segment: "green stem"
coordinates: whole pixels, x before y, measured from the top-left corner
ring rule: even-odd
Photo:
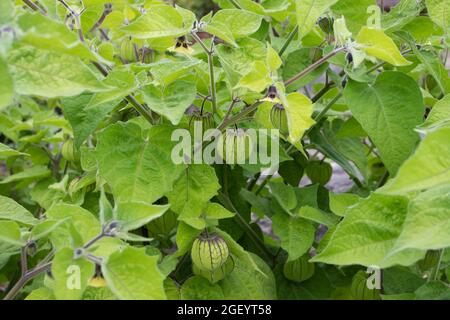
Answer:
[[[253,242],[269,260],[272,258],[272,255],[265,245],[256,233],[247,222],[240,214],[231,201],[228,196],[227,196],[221,191],[218,196],[219,199],[226,208],[231,211],[235,212],[235,220],[239,225],[243,229]]]
[[[280,57],[282,56],[285,51],[286,50],[293,39],[298,32],[298,24],[290,33],[288,36],[288,37],[278,53]]]
[[[268,175],[268,177],[267,175],[259,186],[255,193],[257,195],[258,195],[269,181],[273,176],[274,175]]]
[[[340,92],[337,96],[332,99],[320,112],[314,119],[316,122],[316,123],[320,121],[326,114],[331,107],[342,97],[342,93]]]
[[[238,9],[242,9],[242,7],[234,0],[229,0],[229,1],[234,7]]]
[[[196,33],[194,30],[190,32],[192,36],[196,41],[202,48],[207,55],[208,61],[209,70],[210,82],[210,94],[213,114],[217,113],[216,112],[217,107],[216,96],[216,90],[214,73],[213,54],[213,48],[214,40],[212,39],[211,49],[208,49],[204,43],[201,39]]]
[[[439,260],[436,266],[434,271],[433,280],[437,281],[438,279],[439,272],[440,268],[443,258],[445,250],[445,248],[444,248],[442,249],[441,250],[441,254],[440,252]]]

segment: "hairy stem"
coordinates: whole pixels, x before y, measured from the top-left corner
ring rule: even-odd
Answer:
[[[21,277],[17,282],[6,295],[3,299],[4,300],[13,300],[24,286],[31,280],[41,273],[47,271],[51,266],[51,262],[48,262],[48,263],[38,266],[26,272]]]
[[[105,19],[112,11],[112,4],[110,3],[105,3],[104,6],[104,10],[101,16],[95,24],[91,27],[90,32],[92,32],[99,28],[103,23]]]
[[[326,62],[326,61],[345,49],[345,47],[340,47],[332,51],[315,62],[288,80],[284,83],[286,86],[290,84],[303,77],[321,65]]]

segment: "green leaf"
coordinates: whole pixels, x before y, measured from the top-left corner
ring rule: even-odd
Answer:
[[[24,240],[21,239],[21,234],[19,226],[15,221],[4,221],[0,220],[0,241],[17,246],[23,246],[26,244]]]
[[[93,133],[98,126],[110,111],[112,111],[119,102],[119,100],[111,101],[101,104],[93,104],[89,103],[95,98],[95,95],[89,93],[85,93],[77,96],[65,98],[61,100],[62,105],[65,115],[73,129],[74,133],[75,147],[80,147],[84,141],[88,139],[89,135]]]
[[[25,156],[29,156],[29,154],[23,153],[11,148],[8,146],[4,144],[0,143],[0,159],[4,159],[9,157],[25,155]]]
[[[77,33],[70,30],[64,22],[60,22],[47,16],[45,16],[38,12],[34,13],[26,12],[18,17],[18,24],[24,33],[21,38],[21,42],[37,48],[54,52],[56,54],[70,55],[84,59],[88,59],[94,61],[102,61],[103,59],[98,55],[89,49],[84,43],[80,42]]]
[[[62,225],[53,231],[50,237],[54,246],[57,248],[70,247],[73,245],[80,246],[97,236],[101,231],[101,225],[94,215],[85,209],[75,205],[62,203],[58,204],[54,204],[46,213],[47,218],[54,220],[68,220]],[[73,231],[76,231],[76,236],[79,237],[79,242],[73,243]]]
[[[6,178],[0,181],[0,184],[5,184],[18,181],[25,180],[39,180],[39,179],[47,177],[51,175],[51,171],[46,167],[42,166],[35,166],[33,167],[27,168],[20,172],[6,177]]]
[[[108,127],[98,134],[98,140],[96,150],[96,157],[100,176],[105,179],[112,188],[117,201],[143,201],[152,203],[170,191],[174,182],[182,172],[183,166],[174,164],[171,158],[170,128],[158,138],[165,142],[159,144],[157,138],[150,137],[146,138],[142,137],[142,130],[138,125],[131,123],[119,123]]]
[[[185,172],[180,177],[175,183],[172,191],[167,196],[172,210],[179,214],[179,219],[192,226],[195,227],[198,226],[190,221],[200,217],[202,210],[210,199],[217,194],[220,187],[214,168],[210,166],[201,164],[195,164],[186,168]]]
[[[205,31],[215,34],[214,32],[220,29],[222,33],[231,34],[234,40],[240,38],[250,35],[256,32],[259,28],[262,20],[262,16],[249,11],[236,9],[224,9],[219,11],[214,15],[209,23],[205,26]],[[216,35],[220,37],[220,33]]]
[[[239,48],[234,48],[224,45],[218,45],[216,48],[220,63],[226,75],[231,87],[235,87],[239,82],[240,79],[247,74],[251,73],[254,62],[259,61],[265,63],[267,59],[267,49],[264,43],[252,38],[243,38],[237,41]]]
[[[94,276],[95,266],[92,262],[85,260],[84,258],[74,259],[74,250],[69,248],[62,248],[61,250],[57,251],[52,262],[51,272],[54,279],[53,286],[53,291],[54,295],[57,300],[76,300],[81,299],[82,295],[88,284],[89,279]]]
[[[270,72],[265,62],[259,61],[255,61],[252,68],[250,72],[246,74],[241,78],[236,86],[239,87],[244,87],[256,92],[260,92],[267,88],[273,82],[270,76]]]
[[[425,3],[428,10],[427,10],[430,17],[434,22],[445,30],[447,30],[450,26],[450,0],[426,0]]]
[[[115,101],[123,98],[138,88],[138,83],[135,76],[133,72],[130,71],[123,68],[114,69],[108,74],[103,83],[111,88],[107,91],[96,93],[89,102],[85,109],[93,108],[99,105],[103,105],[108,102]]]
[[[151,109],[159,114],[164,116],[170,120],[172,124],[177,125],[180,121],[188,107],[192,104],[196,97],[197,92],[195,83],[181,80],[177,80],[165,86],[160,86],[150,85],[145,87],[142,92],[144,101],[148,104]]]
[[[359,196],[355,194],[347,193],[338,194],[329,192],[329,204],[331,211],[335,214],[339,216],[344,217],[347,209],[355,204],[359,201]]]
[[[270,182],[269,187],[270,185],[271,192],[273,196],[282,208],[288,213],[297,206],[297,200],[294,188],[283,183],[279,182]]]
[[[415,291],[416,300],[450,300],[450,291],[448,285],[442,282],[438,281],[430,281],[425,284],[419,288]]]
[[[192,58],[191,60],[181,61],[176,61],[164,60],[153,64],[150,70],[152,75],[159,85],[167,85],[171,83],[185,75],[191,73],[195,68],[193,67],[200,65],[203,61]]]
[[[419,128],[429,129],[438,128],[446,125],[450,123],[450,94],[447,94],[434,105],[429,114],[427,118],[423,124],[419,125]],[[1,155],[1,150],[0,153]]]
[[[450,92],[450,78],[447,71],[445,66],[441,62],[440,58],[434,54],[430,52],[424,51],[417,48],[416,40],[409,34],[402,32],[397,33],[401,39],[405,40],[415,55],[423,65],[436,82],[442,93],[445,94]]]
[[[96,75],[77,57],[48,51],[29,46],[19,46],[10,51],[8,62],[9,68],[13,78],[16,92],[23,95],[36,95],[51,98],[77,95],[85,91],[97,92],[105,90],[109,88],[99,81]]]
[[[407,267],[394,267],[383,270],[383,290],[385,294],[393,295],[405,293],[412,293],[416,290],[426,282],[419,274],[412,272],[414,271]]]
[[[404,223],[403,229],[399,237],[393,250],[395,252],[410,248],[427,250],[430,249],[438,249],[450,247],[450,186],[449,184],[431,189],[419,195],[411,201],[408,209],[408,213]]]
[[[289,134],[289,140],[294,143],[300,140],[307,129],[308,130],[315,122],[312,118],[313,106],[314,106],[310,99],[302,94],[297,92],[293,92],[285,96],[282,94],[280,94],[280,98],[286,111],[286,115],[288,120]]]
[[[32,291],[25,299],[26,300],[37,300],[41,301],[46,300],[55,300],[55,298],[52,290],[46,287],[41,287]]]
[[[418,135],[413,130],[422,120],[424,107],[421,92],[415,81],[402,73],[386,71],[378,76],[374,85],[356,82],[351,80],[344,91],[344,96],[354,116],[368,134],[376,146],[384,163],[391,174],[394,175],[403,162],[410,156],[414,149],[418,140]]]
[[[386,32],[390,33],[401,29],[410,22],[417,16],[418,16],[423,9],[423,6],[415,0],[402,0],[390,10],[387,14],[383,14],[381,17],[382,21],[381,22],[382,27]]]
[[[192,227],[186,223],[180,221],[178,225],[176,237],[177,251],[177,256],[181,256],[187,252],[191,247],[194,240],[201,232],[202,231],[197,229],[193,227]]]
[[[224,295],[221,288],[218,284],[211,284],[209,280],[201,276],[194,276],[185,281],[182,286],[180,291],[181,295],[181,299],[186,300],[224,300]]]
[[[253,254],[248,254],[251,260],[251,264],[244,260],[237,258],[234,260],[235,264],[233,271],[224,278],[219,284],[222,288],[223,293],[226,300],[230,299],[259,300],[267,300],[276,299],[276,286],[274,277],[270,268],[261,258]]]
[[[164,278],[157,265],[158,260],[158,256],[147,256],[143,249],[139,249],[131,247],[126,247],[121,251],[113,253],[102,265],[102,273],[113,293],[119,298],[123,300],[158,300],[166,298],[163,284]]]
[[[140,202],[133,202],[130,201],[126,202],[118,202],[115,211],[115,218],[121,222],[120,227],[121,231],[127,231],[136,229],[161,216],[169,209],[169,205],[152,205],[142,201]]]
[[[297,214],[298,216],[317,223],[322,224],[328,227],[330,227],[334,225],[339,221],[339,217],[329,213],[327,213],[319,209],[312,207],[308,206],[305,206],[301,207]]]
[[[69,219],[55,220],[51,220],[47,219],[45,220],[40,222],[34,226],[31,232],[31,236],[33,240],[34,241],[38,240],[46,236],[52,232],[62,224],[68,220]]]
[[[192,22],[190,25],[183,20],[183,15],[174,7],[167,5],[152,5],[147,12],[139,17],[128,25],[121,28],[122,31],[138,39],[152,39],[165,38],[169,37],[174,38],[181,36],[189,32],[189,31],[192,26]]]
[[[1,25],[7,24],[13,21],[14,11],[14,6],[13,2],[8,1],[4,1],[0,3],[0,25]]]
[[[13,80],[8,70],[8,67],[3,59],[3,58],[0,57],[0,83],[2,83],[2,86],[0,88],[0,111],[9,105],[13,102],[14,94],[14,87]]]
[[[407,214],[407,210],[408,202],[407,198],[399,196],[390,196],[373,193],[368,198],[360,200],[359,202],[347,210],[344,220],[338,224],[338,226],[324,250],[314,257],[311,261],[339,265],[346,265],[357,264],[367,266],[376,266],[383,268],[391,266],[395,264],[408,265],[412,264],[423,256],[423,252],[418,250],[406,250],[394,255],[388,256],[402,230],[403,224]]]
[[[206,207],[203,210],[206,219],[222,219],[231,218],[235,216],[235,213],[228,210],[219,204],[210,202],[211,203],[207,203]]]
[[[298,31],[299,35],[299,39],[301,39],[307,35],[313,28],[315,26],[316,22],[321,15],[334,4],[339,0],[295,0],[296,10],[296,16],[297,22],[299,29]]]
[[[371,14],[367,12],[367,8],[372,5],[376,5],[376,0],[360,0],[356,1],[352,0],[340,0],[331,7],[333,12],[339,16],[344,16],[348,28],[353,34],[357,34],[362,26],[366,25],[368,19]]]
[[[405,59],[400,52],[393,40],[382,31],[384,30],[363,27],[356,38],[356,42],[362,46],[362,48],[367,54],[387,62],[395,66],[405,66],[411,64],[411,62]]]
[[[278,54],[274,49],[268,42],[267,45],[267,67],[268,65],[270,71],[272,72],[276,72],[279,69],[283,62]]]
[[[289,256],[288,261],[292,261],[307,253],[314,241],[315,229],[310,222],[305,219],[298,217],[292,217],[282,213],[277,213],[272,216],[272,225],[274,232],[281,240],[281,247],[288,252]]]
[[[37,224],[38,220],[26,209],[12,199],[4,196],[0,196],[0,219],[10,220],[22,223],[28,225],[33,225]]]
[[[364,178],[367,174],[367,166],[366,151],[359,138],[351,137],[343,137],[345,138],[338,137],[332,122],[326,122],[320,127],[315,127],[308,133],[315,148],[333,160],[343,168],[348,173],[350,177],[359,178],[358,170],[355,169],[355,165],[358,169]]]
[[[395,194],[402,194],[413,191],[427,189],[450,182],[450,146],[447,139],[450,135],[450,128],[442,128],[428,134],[418,147],[414,155],[409,158],[403,165],[395,178],[389,181],[379,192]]]

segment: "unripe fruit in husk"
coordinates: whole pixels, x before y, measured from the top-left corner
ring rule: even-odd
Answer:
[[[214,271],[220,268],[224,265],[227,260],[229,256],[229,252],[228,247],[224,239],[216,234],[201,234],[198,238],[194,240],[191,251],[191,258],[194,265],[198,268],[204,271]]]
[[[64,159],[71,162],[78,162],[80,159],[80,154],[78,150],[76,149],[74,145],[74,141],[72,139],[68,139],[63,145],[61,151],[61,153]]]
[[[270,117],[271,122],[274,127],[274,128],[278,129],[283,136],[287,136],[289,133],[288,121],[285,108],[280,104],[275,104],[272,108],[271,110]]]
[[[160,217],[154,220],[147,224],[147,228],[151,235],[152,236],[156,237],[157,236],[162,236],[164,237],[169,236],[171,231],[176,227],[177,221],[177,215],[171,210],[169,210]]]
[[[418,262],[419,269],[423,272],[429,270],[435,266],[438,262],[440,258],[440,254],[439,250],[428,250],[424,258]]]
[[[212,114],[208,112],[204,113],[199,110],[194,110],[190,116],[189,123],[189,129],[193,137],[194,135],[195,128],[201,124],[201,133],[203,137],[204,132],[215,127],[214,124],[214,120]]]
[[[226,260],[223,266],[213,271],[206,271],[199,268],[194,264],[193,263],[192,269],[194,274],[201,276],[207,279],[212,283],[215,283],[225,278],[228,274],[232,272],[234,268],[234,262],[232,258],[231,257]]]
[[[309,258],[308,254],[306,254],[301,257],[293,261],[286,262],[283,268],[283,272],[286,278],[292,281],[297,282],[302,282],[307,280],[313,276],[315,269],[314,263],[308,262]]]
[[[130,37],[125,37],[127,38],[123,39],[121,43],[120,54],[122,58],[129,62],[133,62],[136,60],[136,56],[134,44]]]
[[[324,17],[319,20],[318,24],[322,31],[328,34],[334,33],[333,32],[333,26],[334,22],[332,18],[326,17]]]
[[[306,168],[306,173],[307,175],[310,179],[313,184],[317,183],[321,185],[325,185],[330,179],[332,175],[332,168],[330,164],[326,162],[318,161],[311,161]]]
[[[376,289],[369,289],[367,285],[367,277],[364,271],[358,271],[353,278],[350,291],[354,299],[359,300],[380,300],[380,290]]]
[[[253,144],[252,137],[243,129],[239,129],[235,130],[228,130],[223,134],[219,136],[217,144],[217,151],[219,155],[226,163],[231,164],[240,164],[244,163],[249,158],[253,151]]]

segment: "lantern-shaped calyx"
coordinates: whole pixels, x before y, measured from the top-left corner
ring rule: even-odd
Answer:
[[[198,268],[205,271],[212,271],[216,270],[220,268],[224,265],[227,260],[229,256],[229,252],[228,247],[224,239],[218,235],[214,233],[210,234],[204,233],[194,240],[191,252],[191,256],[193,264]]]
[[[283,105],[276,103],[272,108],[270,115],[271,122],[274,127],[274,128],[278,129],[283,136],[288,136],[289,132],[288,121],[285,108],[284,109]]]

